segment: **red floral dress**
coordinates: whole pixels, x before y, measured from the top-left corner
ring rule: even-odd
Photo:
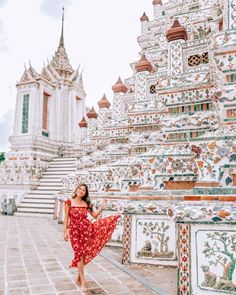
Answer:
[[[77,267],[77,264],[82,258],[85,265],[88,263],[100,252],[104,246],[110,239],[113,232],[115,228],[120,215],[115,215],[109,216],[103,219],[98,220],[93,223],[90,222],[87,217],[88,210],[87,207],[77,206],[71,206],[71,201],[69,198],[65,203],[69,205],[69,230],[70,240],[74,253],[74,258],[71,263],[70,267]]]

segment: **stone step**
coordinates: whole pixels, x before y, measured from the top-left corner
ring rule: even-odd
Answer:
[[[76,168],[76,166],[74,165],[69,165],[65,164],[67,165],[51,165],[46,169],[60,169],[58,170],[65,169],[71,169],[75,170]]]
[[[60,190],[61,190],[62,186],[39,186],[35,191],[41,192],[42,191],[46,191],[50,192],[54,191],[56,192]]]
[[[75,167],[75,163],[71,162],[66,163],[54,162],[56,163],[52,162],[54,163],[51,162],[49,166],[50,167],[56,167],[54,168],[59,167]]]
[[[37,217],[44,218],[48,218],[52,219],[52,213],[39,213],[41,212],[37,213],[21,212],[14,212],[14,216],[27,217]]]
[[[31,203],[38,204],[54,204],[55,202],[55,200],[54,199],[50,199],[46,198],[48,199],[43,198],[39,199],[33,198],[26,198],[28,197],[24,198],[22,202],[20,203],[22,204],[26,204],[30,203],[31,205]]]
[[[38,181],[42,180],[46,180],[44,181],[49,180],[58,180],[56,181],[61,180],[62,176],[63,175],[57,175],[59,176],[55,175],[45,175]]]
[[[45,209],[54,209],[54,204],[50,204],[48,203],[44,204],[34,203],[25,203],[21,202],[20,205],[17,206],[17,211],[20,208],[25,208],[29,209],[27,208],[39,209],[37,208],[42,209],[40,208]]]
[[[63,177],[76,171],[76,167],[75,164],[76,158],[55,158],[49,165],[49,166],[43,174],[41,179],[39,181],[39,186],[34,190],[32,190],[27,194],[19,205],[17,209],[16,215],[21,216],[49,216],[53,214],[55,201],[54,194],[59,192],[63,187],[61,180]]]
[[[70,173],[66,172],[68,171],[64,172],[66,171],[48,171],[46,170],[43,174],[43,176],[46,175],[44,176],[49,175],[54,175],[52,176],[58,175],[65,176]]]
[[[23,208],[17,207],[17,212],[21,213],[25,212],[23,213],[32,213],[47,214],[53,214],[54,210],[50,208],[49,209],[47,208]]]
[[[73,168],[67,167],[69,168],[61,167],[48,167],[46,171],[45,172],[53,171],[57,172],[60,171],[64,171],[66,174],[67,171],[71,171],[71,172],[75,171],[75,168]]]
[[[38,189],[41,188],[39,189],[43,188],[47,189],[50,188],[48,189],[52,188],[59,189],[57,188],[61,189],[63,185],[62,186],[62,182],[59,182],[54,185],[53,186],[53,182],[48,182],[50,183],[39,183],[41,184],[37,187]]]
[[[77,160],[77,158],[54,158],[52,161],[52,163],[57,162],[73,162]]]
[[[45,196],[41,195],[32,195],[32,194],[29,196],[24,197],[24,200],[33,200],[31,199],[38,200],[43,200],[41,201],[45,200],[47,203],[47,200],[53,201],[55,200],[53,196],[54,195],[49,195]]]
[[[61,184],[61,180],[59,179],[41,179],[39,180],[40,184],[40,185],[55,184],[56,185]]]
[[[48,188],[46,187],[56,187],[58,189],[62,189],[63,185],[62,187],[62,182],[61,181],[57,183],[54,182],[40,183],[41,184],[37,187],[41,186],[40,187]]]
[[[53,196],[54,192],[55,191],[38,191],[34,190],[36,191],[31,191],[26,195],[29,196],[41,196],[39,195],[46,196],[51,196],[49,197]]]

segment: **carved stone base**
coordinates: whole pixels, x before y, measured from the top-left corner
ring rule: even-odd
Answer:
[[[136,192],[138,190],[138,186],[136,185],[130,185],[129,188],[129,192]]]
[[[140,191],[147,191],[152,190],[155,188],[152,186],[141,186],[137,189]]]
[[[195,183],[195,187],[201,188],[208,187],[219,187],[219,182],[215,181],[198,181]]]
[[[120,192],[120,189],[109,189],[106,191],[111,192]]]
[[[188,196],[184,196],[184,201],[213,201],[230,202],[235,202],[236,200],[236,196],[232,196],[212,195],[186,195]]]
[[[236,174],[232,174],[233,182],[233,186],[236,186]]]
[[[181,190],[185,189],[189,190],[193,188],[195,185],[195,181],[164,181],[165,185],[164,189],[167,190]]]

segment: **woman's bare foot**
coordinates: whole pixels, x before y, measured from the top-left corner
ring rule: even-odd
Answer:
[[[86,283],[85,281],[81,281],[81,291],[83,292],[87,292],[87,288]]]
[[[79,273],[76,279],[76,285],[77,283],[80,287],[81,283],[81,279]]]

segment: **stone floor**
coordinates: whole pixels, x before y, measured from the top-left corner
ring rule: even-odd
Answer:
[[[0,215],[0,295],[18,295],[29,294],[54,295],[52,294],[65,295],[82,294],[78,286],[73,282],[76,275],[76,270],[69,269],[68,266],[73,255],[69,243],[63,241],[62,226],[52,220],[44,218],[25,217],[3,216]],[[88,281],[88,291],[85,295],[106,295],[104,294],[117,295],[142,294],[149,295],[153,294],[166,295],[172,295],[176,294],[176,280],[177,270],[169,268],[160,268],[153,266],[146,266],[136,265],[124,266],[120,264],[121,250],[113,247],[105,247],[101,254],[89,264],[86,267],[86,277]]]

